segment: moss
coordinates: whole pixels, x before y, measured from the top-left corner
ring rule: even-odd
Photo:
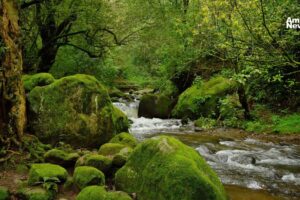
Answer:
[[[118,134],[112,138],[109,142],[110,143],[117,143],[125,145],[133,148],[137,145],[137,141],[135,137],[132,135],[128,133],[124,132],[119,134]]]
[[[98,186],[91,186],[84,188],[78,195],[75,200],[96,200],[103,199],[105,198],[106,190],[105,191],[104,187]]]
[[[18,198],[24,200],[50,200],[54,199],[51,193],[44,189],[39,187],[26,187],[28,188],[23,188],[18,191],[17,194]]]
[[[91,186],[84,188],[78,195],[76,199],[77,200],[117,200],[131,200],[132,198],[127,194],[123,192],[108,192],[103,188],[105,187],[97,186]]]
[[[164,95],[148,94],[144,95],[143,95],[140,102],[138,111],[138,115],[139,117],[158,118],[169,118],[173,107],[173,104],[171,99]]]
[[[114,156],[112,162],[113,165],[117,167],[121,167],[125,164],[133,150],[132,148],[124,148],[120,150],[120,152],[115,155]]]
[[[99,154],[107,156],[112,156],[118,153],[123,149],[126,148],[130,148],[124,145],[125,144],[111,143],[105,143],[107,144],[103,144],[100,148],[98,152]]]
[[[56,149],[52,149],[45,153],[44,157],[46,162],[47,162],[64,166],[65,167],[70,167],[74,165],[76,161],[79,157],[80,156],[76,153],[68,153],[62,150]]]
[[[28,184],[30,185],[34,185],[38,183],[42,183],[46,180],[44,179],[58,179],[61,183],[65,182],[68,176],[68,174],[66,170],[62,167],[61,166],[47,163],[44,163],[40,164],[33,164],[31,167],[29,174]]]
[[[47,73],[37,73],[39,74],[29,75],[23,75],[22,79],[24,84],[25,91],[31,91],[34,87],[39,86],[45,86],[50,84],[54,82],[55,80],[55,79],[51,74]]]
[[[73,176],[74,182],[80,189],[82,189],[91,185],[104,185],[105,183],[105,177],[103,173],[99,170],[93,167],[87,166],[83,166],[79,167],[76,167],[74,173],[74,178]]]
[[[9,200],[9,196],[10,196],[8,189],[0,186],[0,200]]]
[[[226,197],[223,186],[215,173],[206,163],[204,159],[193,149],[185,145],[179,141],[171,137],[161,136],[149,139],[138,145],[134,150],[124,167],[117,171],[115,178],[117,189],[120,189],[129,193],[136,193],[139,200],[158,199],[167,199],[171,200],[175,199],[190,200],[198,200],[200,196],[204,200],[225,200]]]
[[[28,97],[29,105],[29,126],[41,141],[53,144],[55,144],[61,141],[72,145],[76,147],[90,147],[88,148],[98,147],[109,140],[116,134],[128,130],[128,119],[122,112],[113,106],[108,95],[106,88],[101,85],[95,78],[91,76],[78,74],[77,75],[65,77],[56,81],[49,85],[41,87],[36,87],[30,92]]]
[[[110,170],[112,164],[112,160],[111,159],[106,157],[102,155],[94,154],[87,154],[78,159],[76,163],[76,166],[90,166],[94,167],[103,172],[106,173]]]
[[[182,118],[187,117],[191,119],[196,119],[202,116],[205,117],[213,117],[219,112],[218,107],[218,103],[219,99],[227,94],[230,94],[235,89],[236,85],[234,82],[228,79],[219,76],[213,78],[208,81],[201,84],[195,84],[182,93],[179,97],[179,99],[175,107],[172,112],[172,116]]]

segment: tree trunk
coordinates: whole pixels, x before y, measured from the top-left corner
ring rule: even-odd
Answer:
[[[240,104],[241,102],[242,107],[244,110],[244,118],[247,120],[251,119],[250,110],[246,94],[245,90],[243,86],[240,86],[238,89],[238,93]]]
[[[2,44],[4,45],[5,51],[0,60],[1,61],[0,72],[0,143],[3,144],[8,141],[21,141],[26,121],[25,104],[25,94],[22,79],[22,66],[23,64],[22,57],[20,33],[18,11],[17,4],[12,0],[0,0],[0,33]]]

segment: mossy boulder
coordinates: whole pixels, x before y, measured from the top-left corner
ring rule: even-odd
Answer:
[[[100,148],[98,153],[100,154],[111,158],[113,166],[118,167],[118,168],[123,166],[126,162],[133,150],[132,148],[126,145],[117,143],[107,143],[103,145]]]
[[[115,176],[116,188],[129,193],[136,193],[137,199],[142,200],[156,199],[185,200],[197,200],[200,198],[203,200],[226,200],[226,195],[222,184],[215,173],[200,155],[199,153],[192,148],[185,145],[173,137],[161,136],[146,140],[135,148],[125,165],[119,170],[117,172]]]
[[[122,149],[126,148],[130,148],[123,144],[115,143],[105,143],[107,144],[103,144],[100,148],[98,152],[100,154],[106,156],[113,156],[120,152]]]
[[[9,190],[7,188],[3,187],[0,186],[0,200],[9,200],[10,198],[9,199],[10,195]]]
[[[122,133],[121,133],[113,137],[109,142],[110,143],[117,143],[121,144],[134,148],[137,144],[137,139],[132,135],[128,133],[124,132]]]
[[[79,157],[79,154],[77,153],[69,153],[59,149],[52,149],[48,151],[47,151],[44,156],[46,162],[63,166],[64,167],[69,167],[74,166],[74,165],[76,161]]]
[[[25,187],[27,188],[23,188],[18,191],[17,194],[18,199],[27,200],[52,200],[54,199],[53,194],[46,190],[46,189],[39,187]]]
[[[76,167],[74,172],[73,179],[75,184],[81,189],[82,189],[88,186],[95,185],[104,185],[105,183],[105,175],[99,170],[93,167],[87,166],[79,166],[81,167]]]
[[[216,117],[219,112],[219,100],[225,96],[234,92],[236,88],[236,83],[226,78],[219,76],[214,77],[208,81],[195,84],[186,90],[180,95],[177,103],[175,107],[172,112],[173,117],[180,118],[185,118],[196,119],[200,117]]]
[[[32,164],[29,174],[28,183],[30,185],[34,185],[43,183],[46,179],[51,179],[61,182],[59,183],[64,183],[66,180],[68,176],[67,170],[58,165],[46,163],[42,163],[40,164]]]
[[[47,73],[37,73],[39,74],[29,75],[23,75],[22,78],[24,85],[25,91],[27,92],[31,91],[34,87],[39,86],[45,86],[50,84],[54,82],[55,80],[55,79],[51,74]]]
[[[91,166],[96,168],[104,173],[107,173],[110,169],[112,165],[112,159],[102,155],[94,154],[86,154],[78,159],[76,163],[76,166]]]
[[[76,199],[77,200],[132,200],[132,199],[129,195],[124,192],[117,191],[115,192],[107,192],[104,187],[98,186],[91,186],[84,188],[78,195]]]
[[[161,118],[163,119],[168,118],[170,117],[173,106],[172,100],[168,97],[164,95],[150,94],[146,94],[142,96],[139,106],[138,113],[139,118],[140,117],[155,118]]]
[[[97,79],[91,76],[79,74],[62,78],[49,85],[41,87],[36,87],[28,94],[29,108],[29,126],[41,141],[48,143],[55,144],[61,141],[76,147],[87,147],[89,148],[98,147],[109,140],[118,133],[123,132],[128,130],[128,120],[124,113],[112,105],[106,89]]]

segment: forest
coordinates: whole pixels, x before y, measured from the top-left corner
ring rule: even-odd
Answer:
[[[70,0],[0,0],[0,200],[296,200],[300,197],[300,0]]]

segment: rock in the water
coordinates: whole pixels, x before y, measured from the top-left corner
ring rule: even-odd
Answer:
[[[132,200],[132,199],[129,195],[124,192],[117,191],[115,192],[108,192],[103,188],[105,187],[97,186],[91,186],[84,188],[78,195],[76,199],[77,200]]]
[[[31,91],[34,87],[39,86],[45,86],[50,84],[54,82],[55,80],[55,79],[51,74],[47,73],[37,73],[39,74],[29,75],[24,75],[22,78],[22,79],[24,83],[24,87],[26,92],[27,92]]]
[[[46,163],[42,163],[40,164],[33,164],[31,167],[29,174],[28,184],[31,185],[42,184],[46,179],[50,180],[49,179],[56,181],[59,181],[59,183],[64,183],[66,180],[68,176],[67,170],[58,165]]]
[[[109,142],[110,143],[116,143],[125,145],[130,147],[133,148],[137,145],[137,139],[132,135],[128,133],[124,132],[122,133],[121,133],[113,137]]]
[[[217,113],[219,113],[219,108],[218,104],[220,99],[226,95],[234,92],[236,87],[236,83],[228,79],[219,76],[213,78],[208,81],[201,84],[195,84],[186,90],[180,95],[177,103],[175,107],[172,112],[172,115],[177,118],[185,118],[196,119],[200,117],[216,117]]]
[[[10,199],[9,196],[10,196],[9,191],[7,188],[3,187],[0,186],[0,200],[9,200]]]
[[[136,193],[137,199],[141,200],[160,199],[187,200],[226,200],[226,195],[222,184],[215,173],[198,153],[193,149],[185,145],[172,137],[162,136],[149,139],[138,145],[131,155],[126,163],[115,175],[116,187],[128,193]]]
[[[110,169],[112,165],[112,159],[109,158],[102,155],[94,154],[86,154],[78,159],[76,163],[76,166],[89,166],[94,167],[103,172],[103,173],[107,173]]]
[[[29,126],[42,142],[54,144],[62,141],[76,147],[87,147],[89,148],[98,147],[109,140],[118,133],[128,130],[128,120],[124,113],[112,105],[106,89],[94,77],[86,75],[80,74],[66,77],[55,81],[49,85],[41,87],[36,87],[30,92],[28,97],[29,105]]]
[[[150,94],[145,94],[147,95],[143,95],[140,102],[138,111],[138,115],[139,117],[156,118],[161,118],[163,119],[168,118],[170,117],[173,106],[172,100],[166,96],[162,95]]]
[[[76,161],[79,157],[79,154],[75,153],[68,153],[62,150],[58,149],[54,149],[47,151],[44,156],[46,162],[48,162],[54,164],[60,165],[64,167],[69,167],[74,166],[74,165]]]
[[[53,200],[54,198],[52,194],[45,189],[40,187],[25,187],[27,188],[23,188],[18,191],[17,194],[18,199],[27,200]]]
[[[99,170],[93,167],[87,166],[82,166],[80,167],[76,167],[75,169],[73,179],[74,177],[74,183],[81,189],[82,189],[88,186],[95,185],[100,185],[100,186],[105,184],[105,175]]]

